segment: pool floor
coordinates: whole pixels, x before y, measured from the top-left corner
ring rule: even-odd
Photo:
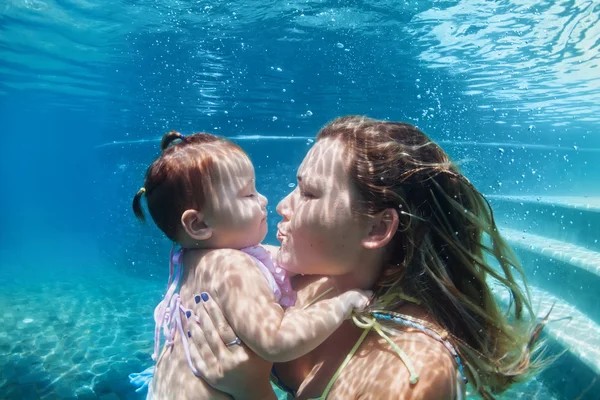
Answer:
[[[0,391],[2,399],[97,399],[108,400],[125,399],[130,400],[144,398],[129,384],[128,375],[133,372],[139,372],[152,364],[150,356],[152,350],[153,330],[152,312],[164,289],[164,283],[132,278],[110,269],[84,273],[64,272],[59,280],[55,275],[43,276],[33,271],[21,271],[0,279],[0,301],[3,306],[0,315]],[[536,379],[510,389],[501,399],[560,399]]]

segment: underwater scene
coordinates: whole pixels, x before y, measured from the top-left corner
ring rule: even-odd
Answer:
[[[279,245],[277,204],[298,186],[296,174],[322,127],[338,117],[354,115],[413,124],[441,147],[492,206],[498,230],[520,259],[529,287],[532,306],[540,319],[552,310],[541,334],[548,356],[558,357],[531,379],[511,385],[498,399],[600,400],[600,2],[580,0],[242,0],[1,0],[0,5],[0,125],[2,133],[0,220],[0,399],[144,399],[147,395],[131,384],[129,376],[153,365],[154,309],[166,293],[172,243],[146,214],[146,224],[137,220],[131,206],[151,162],[160,155],[161,136],[173,129],[187,136],[199,131],[226,137],[246,151],[255,167],[257,190],[268,199],[266,244]],[[500,304],[510,304],[508,292],[495,292]],[[467,398],[481,398],[467,385]],[[277,387],[278,399],[289,398]]]

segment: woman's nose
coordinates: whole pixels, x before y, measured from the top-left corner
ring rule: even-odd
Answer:
[[[288,220],[291,218],[292,206],[292,197],[294,192],[291,192],[283,199],[279,202],[276,208],[277,213],[282,216],[284,220]]]

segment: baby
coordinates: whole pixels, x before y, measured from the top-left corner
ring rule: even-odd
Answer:
[[[229,397],[205,384],[201,379],[192,379],[191,373],[197,374],[191,359],[188,341],[189,332],[184,332],[180,319],[193,317],[190,309],[184,305],[206,299],[205,291],[211,294],[211,301],[217,302],[239,339],[228,345],[245,344],[249,350],[268,362],[283,362],[295,359],[315,349],[349,317],[354,309],[363,309],[368,303],[369,292],[356,290],[349,291],[330,299],[319,301],[305,309],[293,308],[296,298],[287,272],[273,263],[272,251],[277,249],[259,245],[267,234],[267,199],[256,191],[254,168],[247,154],[237,145],[223,138],[204,133],[185,136],[173,131],[164,135],[161,142],[162,153],[147,169],[144,186],[136,195],[133,201],[135,216],[144,221],[140,198],[145,194],[151,218],[168,238],[180,246],[180,250],[171,252],[171,270],[167,293],[155,311],[155,345],[153,359],[158,360],[147,397],[182,399],[186,398],[217,399]],[[167,339],[165,349],[159,357],[161,327]],[[185,359],[190,368],[180,368]]]

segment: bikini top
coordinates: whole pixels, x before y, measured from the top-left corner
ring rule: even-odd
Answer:
[[[369,317],[354,315],[352,317],[354,324],[363,330],[361,335],[342,363],[338,368],[330,380],[323,393],[320,397],[308,399],[311,400],[326,400],[329,393],[343,370],[348,364],[363,342],[369,332],[374,331],[388,343],[400,358],[408,370],[410,375],[409,379],[412,386],[418,382],[419,377],[416,373],[412,363],[406,354],[388,335],[395,335],[394,330],[383,325],[378,321],[389,321],[404,327],[415,329],[427,335],[437,341],[443,344],[446,349],[450,352],[456,362],[458,371],[457,376],[457,393],[456,400],[464,400],[466,391],[465,387],[468,380],[464,372],[464,367],[461,358],[456,349],[448,339],[448,334],[446,331],[439,333],[432,328],[427,326],[428,323],[410,316],[393,312],[380,310],[370,313]],[[278,388],[295,397],[295,391],[285,385],[278,376],[274,368],[271,369],[271,380]],[[310,306],[334,289],[332,287],[318,296],[303,308],[306,308]]]

